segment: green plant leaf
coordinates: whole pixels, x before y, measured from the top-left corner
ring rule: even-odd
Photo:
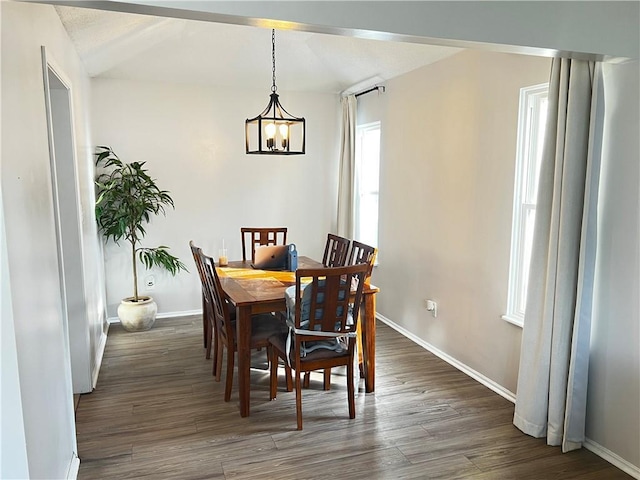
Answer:
[[[151,268],[155,266],[163,268],[173,275],[175,275],[181,270],[188,271],[185,264],[179,260],[179,259],[168,252],[168,247],[158,247],[154,248],[142,247],[138,249],[138,257],[147,269]]]

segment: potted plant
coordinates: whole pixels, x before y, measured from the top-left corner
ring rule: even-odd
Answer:
[[[165,214],[165,206],[175,207],[169,192],[159,189],[154,180],[148,175],[143,162],[123,163],[109,146],[97,146],[96,165],[105,169],[95,177],[96,193],[96,203],[95,212],[99,230],[107,240],[111,239],[117,244],[123,239],[130,243],[133,274],[133,296],[123,299],[118,308],[118,315],[124,328],[128,331],[149,330],[155,321],[157,307],[152,297],[138,295],[138,279],[137,258],[148,269],[154,266],[163,268],[173,275],[187,268],[178,258],[170,254],[167,246],[159,246],[155,248],[141,247],[140,242],[146,233],[145,224],[149,222],[152,215]]]

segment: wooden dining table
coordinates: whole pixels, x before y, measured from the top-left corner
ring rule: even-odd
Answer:
[[[225,296],[236,307],[237,353],[239,401],[241,417],[250,416],[250,374],[251,352],[250,346],[251,326],[251,315],[260,313],[286,311],[285,289],[295,284],[295,272],[252,269],[251,262],[247,261],[231,261],[225,266],[216,265],[217,270]],[[369,393],[375,390],[375,299],[379,289],[373,285],[365,284],[361,314],[361,336],[362,354],[360,366],[361,374],[365,380],[365,391]],[[323,264],[304,256],[298,256],[298,268],[324,268]]]

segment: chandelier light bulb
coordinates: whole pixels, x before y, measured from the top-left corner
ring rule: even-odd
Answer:
[[[280,124],[279,129],[281,138],[282,148],[287,150],[288,146],[288,140],[289,128],[288,124]]]
[[[273,139],[276,133],[276,127],[275,123],[268,123],[265,128],[265,132],[268,139]]]

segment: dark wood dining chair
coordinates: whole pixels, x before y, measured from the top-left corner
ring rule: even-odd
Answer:
[[[205,286],[205,281],[204,273],[200,257],[200,248],[194,245],[193,241],[190,239],[189,244],[200,279],[202,291],[202,307],[204,347],[206,350],[206,356],[207,360],[211,357],[212,345],[213,342],[214,362],[215,363],[217,356],[217,341],[213,324],[213,317],[209,307],[209,302],[206,301],[205,297],[206,293]]]
[[[347,264],[350,265],[361,263],[367,263],[369,267],[365,280],[365,284],[369,285],[378,250],[376,248],[354,240],[351,243],[351,248]]]
[[[377,253],[377,248],[368,245],[354,240],[351,243],[351,249],[348,258],[345,263],[351,265],[362,263],[366,263],[368,267],[364,282],[365,286],[369,285]],[[362,336],[360,331],[361,327],[360,321],[358,324],[357,347],[361,378],[364,377],[362,369]],[[325,390],[330,390],[331,382],[331,370],[327,368],[324,372],[324,379],[323,384]],[[308,374],[305,375],[303,384],[305,388],[309,388],[310,379]]]
[[[241,227],[243,261],[246,261],[248,256],[247,247],[248,245],[251,249],[251,262],[255,262],[255,251],[257,246],[270,245],[286,245],[287,239],[287,227]]]
[[[200,252],[200,257],[205,278],[206,298],[211,300],[215,326],[217,333],[218,346],[214,372],[216,381],[220,381],[223,361],[223,351],[226,347],[227,355],[227,364],[224,399],[226,403],[230,400],[233,382],[233,376],[235,361],[235,353],[237,349],[237,341],[236,322],[232,320],[228,309],[225,305],[225,300],[222,287],[212,258]],[[251,315],[251,333],[250,348],[255,349],[264,347],[269,348],[269,338],[274,335],[278,335],[287,330],[286,324],[281,318],[269,313]],[[269,351],[266,358],[270,359]],[[289,369],[287,375],[291,375]]]
[[[295,371],[294,384],[296,395],[297,429],[302,430],[302,405],[301,372],[329,369],[340,366],[347,367],[347,389],[349,417],[355,418],[354,356],[357,326],[365,277],[368,267],[366,263],[351,266],[316,269],[300,269],[296,270],[295,314],[293,319],[288,319],[289,331],[269,337],[271,355],[270,386],[270,396],[272,400],[276,398],[278,375],[278,358]],[[303,292],[303,281],[309,281]]]
[[[215,321],[212,306],[213,300],[208,298],[208,293],[206,289],[206,279],[201,259],[201,248],[196,246],[191,240],[189,244],[198,272],[201,283],[202,291],[202,306],[203,326],[204,346],[206,350],[206,359],[211,358],[213,350],[213,367],[214,375],[217,367],[218,349],[219,342],[217,330],[215,327]],[[230,318],[234,321],[236,317],[235,307],[225,300],[226,307],[229,313]]]
[[[348,239],[334,234],[328,233],[323,256],[323,264],[327,267],[336,267],[346,265],[349,248],[351,241]],[[324,374],[324,389],[329,391],[331,383],[331,369],[325,369]],[[310,383],[310,372],[305,372],[303,383],[304,388],[308,388]]]
[[[333,234],[329,233],[326,240],[322,263],[327,267],[345,266],[347,259],[347,255],[349,250],[350,240],[346,238]]]
[[[365,286],[369,286],[378,250],[375,247],[353,240],[351,246],[349,257],[347,264],[351,265],[361,263],[367,263],[368,267],[368,270],[364,280]],[[364,378],[362,355],[363,350],[361,328],[361,323],[358,323],[357,347],[358,353],[358,360],[360,372],[360,376]],[[325,382],[330,382],[330,380],[325,379]]]

